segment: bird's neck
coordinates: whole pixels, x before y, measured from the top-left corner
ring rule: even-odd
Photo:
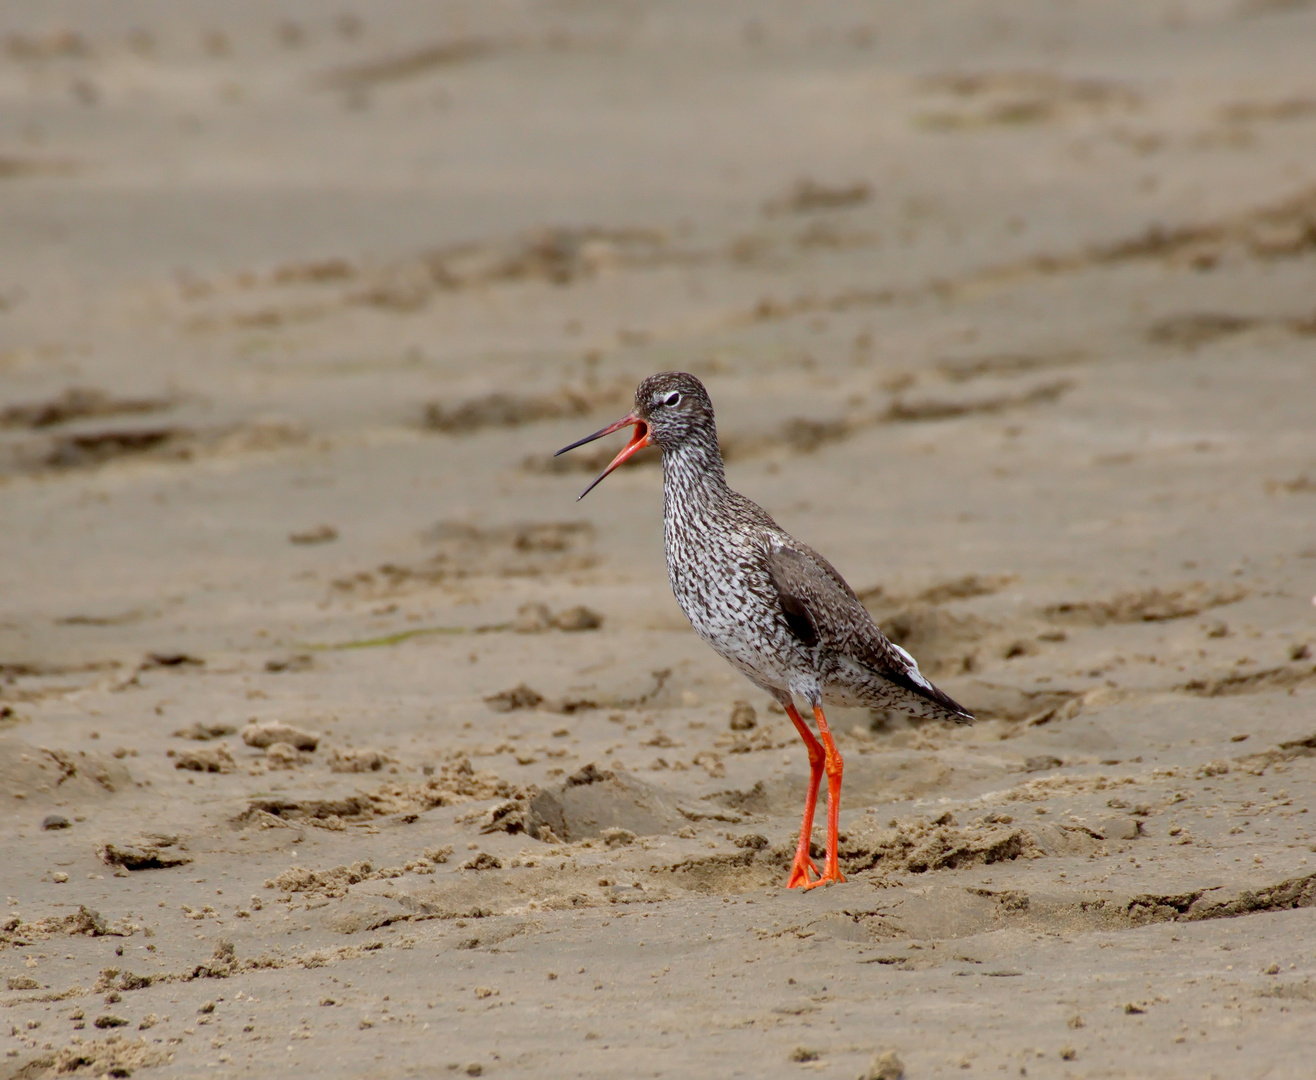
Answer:
[[[676,447],[663,451],[664,493],[665,512],[669,518],[688,516],[713,506],[728,493],[722,458],[715,433],[710,433],[705,437],[685,440]]]

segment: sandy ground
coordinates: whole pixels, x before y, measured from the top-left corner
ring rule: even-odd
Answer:
[[[0,14],[0,1038],[0,1076],[775,1076],[1309,1077],[1316,1017],[1316,532],[1316,10],[1302,2],[900,4],[410,3],[9,3]],[[782,889],[807,766],[788,722],[693,636],[670,595],[662,561],[658,462],[639,461],[575,504],[612,443],[553,464],[551,451],[621,415],[639,377],[679,366],[704,378],[717,405],[731,482],[837,563],[890,633],[981,720],[965,729],[836,711],[846,765],[842,853],[848,884],[803,895]]]

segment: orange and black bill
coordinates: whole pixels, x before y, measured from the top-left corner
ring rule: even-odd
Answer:
[[[577,502],[582,499],[609,474],[639,450],[650,445],[648,425],[632,412],[616,422],[557,451],[555,457],[629,426],[635,426],[635,431],[631,440],[617,455],[603,472],[578,497]]]

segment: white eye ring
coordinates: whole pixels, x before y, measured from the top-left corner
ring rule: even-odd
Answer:
[[[678,392],[672,392],[661,402],[666,406],[673,407],[679,404],[681,400],[681,394]]]

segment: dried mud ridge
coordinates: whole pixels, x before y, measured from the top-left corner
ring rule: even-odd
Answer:
[[[0,439],[0,475],[31,475],[94,468],[122,460],[189,462],[199,457],[274,450],[306,442],[307,434],[299,425],[281,421],[260,421],[199,430],[176,424],[154,424],[147,426],[88,426],[90,421],[165,411],[179,404],[175,399],[115,399],[100,390],[73,388],[50,400],[9,406],[0,413],[0,427],[19,433]]]
[[[549,393],[533,394],[516,394],[497,392],[449,404],[437,401],[427,404],[424,415],[424,428],[450,434],[469,434],[489,428],[512,428],[535,422],[584,416],[604,407],[622,407],[629,403],[638,379],[621,378],[611,381],[607,386],[582,389],[563,387]]]
[[[1154,225],[1139,234],[1111,242],[1087,245],[1076,251],[1059,254],[1041,254],[992,265],[952,278],[936,278],[920,285],[877,288],[855,288],[825,296],[811,293],[784,300],[764,298],[750,309],[727,320],[731,326],[799,317],[822,312],[838,312],[910,302],[929,296],[952,297],[958,293],[1042,277],[1153,259],[1196,270],[1210,270],[1231,253],[1264,261],[1302,257],[1316,247],[1316,187],[1308,187],[1283,200],[1205,222],[1172,226]]]

